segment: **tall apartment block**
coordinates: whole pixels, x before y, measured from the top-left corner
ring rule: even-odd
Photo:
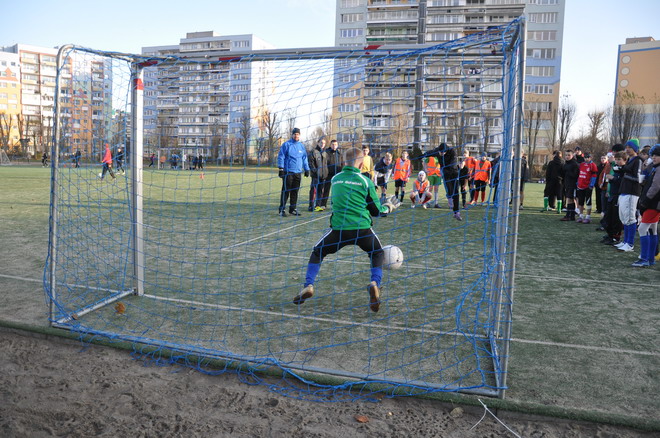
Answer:
[[[643,108],[644,120],[639,140],[641,145],[654,145],[660,141],[660,84],[658,77],[658,67],[660,63],[660,41],[656,41],[651,36],[641,38],[627,38],[625,44],[619,45],[617,67],[614,104],[635,104]]]
[[[414,44],[419,42],[439,44],[485,30],[489,27],[503,25],[524,14],[527,18],[525,113],[532,111],[541,116],[537,146],[539,150],[549,149],[552,129],[551,117],[558,105],[564,13],[564,0],[337,0],[336,29],[336,46],[352,46]],[[369,138],[374,126],[381,130],[391,128],[396,122],[381,119],[396,116],[384,112],[379,122],[351,120],[351,114],[337,114],[332,118],[341,121],[332,128],[340,140],[347,141],[355,140],[355,126],[362,126],[364,138]],[[492,130],[488,138],[483,138],[476,132],[467,134],[463,140],[466,148],[476,151],[495,152],[501,147],[501,135],[497,135],[497,128],[501,123],[495,110],[489,117],[488,123]],[[336,79],[333,106],[336,112],[356,109],[346,105],[342,96],[346,94]],[[420,34],[420,11],[426,15],[422,22],[426,30]],[[363,96],[362,105],[371,106],[367,96]],[[408,125],[412,130],[412,116],[409,116]],[[413,99],[413,94],[409,93],[408,99]],[[427,106],[434,107],[432,100]],[[431,141],[426,140],[425,148]],[[491,95],[498,90],[490,90]]]
[[[17,113],[15,98],[8,102],[8,113],[16,114],[13,124],[13,132],[18,132],[18,138],[12,134],[9,147],[17,152],[22,152],[34,155],[48,150],[52,144],[56,80],[56,58],[58,49],[34,46],[23,44],[1,48],[0,59],[7,63],[18,62],[18,70],[12,70],[12,74],[20,72],[17,78],[4,77],[0,80],[13,90],[15,78],[20,80],[20,100]],[[77,128],[72,136],[60,139],[62,153],[69,154],[79,151],[86,155],[99,152],[98,144],[111,127],[112,120],[99,114],[108,114],[111,103],[112,81],[109,66],[103,61],[78,62],[70,62],[62,67],[60,109],[63,123],[68,123]],[[91,77],[91,81],[79,82],[73,87],[74,77]]]
[[[164,64],[145,68],[145,115],[144,122],[146,151],[161,149],[177,150],[184,154],[202,154],[210,156],[217,145],[224,144],[239,136],[251,119],[256,119],[267,104],[267,99],[273,90],[269,86],[269,67],[263,62],[238,62],[200,63],[192,61],[188,63]],[[210,31],[188,33],[177,45],[145,47],[141,50],[143,55],[152,56],[196,57],[203,60],[206,54],[213,57],[226,57],[233,52],[272,49],[272,45],[251,34],[221,36]]]
[[[21,89],[20,66],[20,58],[18,54],[5,52],[0,52],[0,148],[11,152],[20,142],[21,137],[17,122],[21,114]]]

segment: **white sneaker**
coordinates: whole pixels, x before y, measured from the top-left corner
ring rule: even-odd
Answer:
[[[622,241],[617,244],[613,245],[614,247],[618,249],[624,246],[625,245],[627,245],[627,243],[623,241]]]
[[[414,204],[412,205],[411,206],[412,209],[416,208],[416,205]]]
[[[422,204],[422,207],[425,209],[427,209],[427,205],[426,204]]]
[[[634,247],[626,243],[624,245],[618,248],[618,250],[625,252],[632,252],[634,249]]]

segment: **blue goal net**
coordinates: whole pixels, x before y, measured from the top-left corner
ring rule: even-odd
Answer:
[[[258,379],[262,372],[284,376],[277,390],[319,400],[344,390],[360,396],[380,391],[390,395],[450,391],[502,396],[506,387],[518,213],[516,169],[521,134],[524,22],[517,22],[440,45],[387,46],[238,52],[220,38],[191,48],[154,48],[141,54],[125,54],[65,45],[58,54],[49,251],[43,280],[53,326],[79,333],[133,343],[136,350],[194,366],[209,372],[233,370]],[[341,170],[346,151],[367,146],[375,169],[362,168],[383,203],[396,199],[397,210],[375,216],[371,227],[381,243],[401,248],[404,261],[398,269],[384,269],[380,286],[380,307],[374,312],[370,257],[352,244],[324,258],[311,295],[303,304],[293,302],[303,289],[312,248],[329,230],[332,216],[343,214],[333,201],[330,175]],[[305,168],[279,170],[283,144],[289,142],[296,127],[309,165],[317,148],[324,161],[306,177]],[[426,189],[415,183],[421,169],[429,175]],[[287,182],[287,174],[297,173],[301,186]],[[280,215],[283,189],[289,202]]]

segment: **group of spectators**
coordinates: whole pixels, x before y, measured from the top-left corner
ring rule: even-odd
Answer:
[[[640,147],[638,139],[631,139],[623,145],[615,144],[607,154],[601,157],[598,164],[594,163],[589,153],[583,153],[580,148],[565,151],[562,158],[562,151],[555,151],[553,158],[546,168],[546,182],[544,194],[544,211],[566,212],[560,220],[564,222],[591,223],[592,197],[595,188],[596,206],[596,213],[600,214],[600,225],[598,229],[606,232],[601,241],[604,245],[610,245],[622,252],[633,252],[636,235],[640,236],[640,256],[631,266],[646,267],[654,264],[658,253],[658,241],[657,226],[660,219],[660,172],[656,171],[660,163],[660,145]]]
[[[465,208],[487,201],[486,187],[492,187],[495,194],[499,181],[499,153],[491,160],[484,154],[479,159],[471,157],[467,149],[460,158],[455,149],[442,142],[438,147],[416,158],[422,160],[423,168],[413,180],[411,190],[408,195],[412,208],[442,208],[438,198],[439,188],[444,183],[448,204],[457,220],[461,220],[460,205]],[[283,180],[279,209],[279,216],[301,216],[297,209],[299,187],[303,176],[311,177],[308,211],[320,212],[325,210],[330,196],[332,178],[342,170],[342,158],[337,140],[332,140],[327,147],[325,138],[320,138],[312,152],[306,152],[304,144],[300,140],[300,129],[294,128],[291,139],[282,144],[278,156],[279,177]],[[386,202],[389,181],[394,179],[394,197],[399,203],[404,201],[413,166],[409,154],[404,150],[396,160],[390,152],[385,153],[374,162],[368,146],[362,146],[363,157],[359,170],[361,174],[372,181],[380,195],[381,204]],[[526,157],[523,153],[521,160],[520,208],[523,208],[524,185],[530,174]],[[496,194],[492,200],[496,203]]]

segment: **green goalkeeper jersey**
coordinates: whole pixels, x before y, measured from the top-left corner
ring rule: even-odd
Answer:
[[[342,171],[332,178],[332,206],[333,212],[330,222],[331,228],[335,230],[347,230],[368,229],[373,225],[372,217],[377,216],[381,213],[387,213],[388,209],[381,204],[372,180],[362,175],[356,167],[344,166]]]

